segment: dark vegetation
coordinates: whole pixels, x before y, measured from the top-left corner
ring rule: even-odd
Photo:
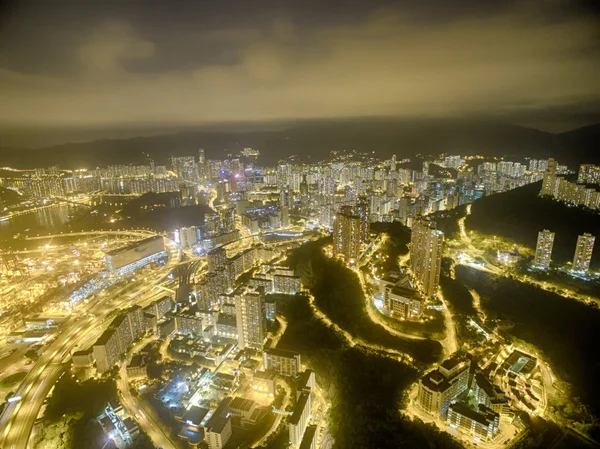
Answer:
[[[310,289],[315,298],[316,305],[335,323],[354,336],[373,344],[402,351],[414,357],[418,361],[426,364],[438,361],[442,354],[442,348],[438,341],[424,340],[418,341],[400,338],[390,334],[380,325],[373,323],[366,311],[366,301],[357,275],[337,260],[331,259],[325,256],[321,249],[323,240],[306,244],[294,251],[288,259],[289,264],[302,279],[303,285]]]
[[[53,442],[55,447],[91,448],[102,447],[106,440],[101,428],[95,419],[110,400],[117,397],[116,387],[113,381],[97,381],[91,380],[80,383],[67,372],[56,383],[52,396],[49,398],[43,420],[42,435],[42,442]]]
[[[350,347],[330,328],[314,317],[306,297],[298,295],[294,297],[278,296],[277,308],[286,318],[289,324],[278,345],[279,348],[298,351],[316,373],[319,383],[323,386],[331,401],[330,430],[335,440],[335,448],[376,448],[380,449],[404,447],[453,448],[461,447],[446,434],[441,433],[434,426],[418,421],[412,422],[399,415],[399,409],[405,389],[416,380],[418,373],[413,367],[374,351],[368,351]],[[268,448],[280,448],[275,443]]]
[[[388,257],[383,261],[377,261],[378,268],[382,268],[381,272],[398,271],[399,267],[397,261],[399,256],[407,254],[409,250],[407,245],[410,243],[411,233],[410,229],[399,222],[377,222],[371,224],[371,231],[379,233],[383,231],[388,237],[380,252]]]
[[[548,360],[560,379],[571,384],[572,391],[563,391],[563,396],[571,396],[569,403],[554,403],[560,414],[574,420],[586,421],[586,408],[581,406],[577,398],[589,406],[589,411],[596,417],[600,417],[600,385],[597,380],[600,375],[600,353],[597,349],[597,334],[600,327],[600,310],[588,306],[580,302],[560,296],[508,278],[497,278],[476,270],[461,266],[456,268],[457,280],[473,288],[481,295],[481,303],[489,318],[513,322],[507,336],[518,339],[535,346]],[[596,428],[596,440],[598,435]]]
[[[473,299],[471,294],[465,285],[459,281],[451,279],[449,276],[443,275],[440,278],[440,287],[445,300],[448,301],[453,313],[468,316],[472,316],[476,315],[476,311],[473,305]]]
[[[458,224],[458,220],[466,214],[466,204],[455,208],[449,211],[442,211],[431,214],[428,217],[436,224],[436,228],[444,233],[445,239],[458,238],[460,231]]]
[[[550,198],[538,197],[542,184],[538,182],[503,193],[486,197],[474,202],[471,211],[471,215],[466,218],[466,228],[490,235],[496,235],[511,239],[522,245],[535,248],[538,232],[544,229],[548,229],[555,232],[555,238],[552,259],[559,264],[572,261],[578,236],[586,232],[596,236],[600,237],[600,215],[589,210],[565,205]],[[592,260],[592,265],[600,266],[600,245],[596,245]]]

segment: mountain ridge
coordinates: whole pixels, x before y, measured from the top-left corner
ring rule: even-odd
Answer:
[[[198,148],[205,148],[207,158],[225,157],[229,149],[233,155],[246,146],[261,150],[261,163],[271,164],[295,154],[308,161],[317,161],[327,157],[330,151],[354,149],[365,152],[374,151],[377,156],[386,157],[396,154],[399,158],[410,157],[416,154],[452,154],[494,156],[547,158],[554,157],[561,163],[575,165],[584,162],[600,162],[600,157],[595,149],[600,141],[600,124],[590,125],[563,133],[555,134],[531,128],[503,123],[463,121],[454,119],[403,120],[379,119],[331,120],[327,121],[299,122],[283,129],[244,131],[239,132],[210,130],[184,130],[172,133],[116,139],[106,138],[85,142],[66,143],[33,149],[0,148],[0,159],[5,166],[30,167],[32,159],[42,166],[57,165],[67,168],[92,167],[120,163],[143,163],[145,152],[159,164],[165,163],[172,155],[197,155]]]

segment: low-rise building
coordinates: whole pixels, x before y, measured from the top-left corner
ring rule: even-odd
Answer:
[[[411,289],[404,287],[393,286],[395,287],[386,286],[384,290],[384,309],[389,311],[394,315],[398,316],[404,319],[416,319],[421,317],[423,310],[423,299],[416,290]]]
[[[476,440],[484,442],[493,439],[496,435],[498,431],[499,419],[499,414],[486,407],[480,403],[477,411],[470,409],[466,404],[458,403],[450,405],[448,412],[447,421],[450,426],[468,435],[472,435]]]
[[[276,394],[277,384],[277,377],[275,373],[271,372],[260,371],[256,371],[253,376],[250,380],[250,385],[253,390],[273,396]]]
[[[132,357],[131,362],[127,366],[126,370],[129,378],[134,378],[145,377],[147,374],[147,366],[144,359],[142,355],[137,354]]]

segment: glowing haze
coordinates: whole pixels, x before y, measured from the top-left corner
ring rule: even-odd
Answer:
[[[265,121],[274,119],[390,115],[409,117],[434,116],[500,116],[558,121],[549,115],[594,115],[599,111],[600,97],[598,35],[600,24],[589,10],[565,9],[566,2],[503,2],[503,7],[491,2],[457,2],[453,8],[444,0],[395,4],[391,2],[289,2],[288,8],[271,1],[246,2],[16,2],[2,18],[0,25],[0,124],[7,126],[107,126],[129,124],[197,124],[238,120]]]

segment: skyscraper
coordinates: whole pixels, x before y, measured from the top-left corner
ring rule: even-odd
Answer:
[[[261,295],[256,292],[245,292],[241,294],[236,294],[236,312],[238,332],[238,347],[241,349],[250,348],[258,350],[262,350],[266,334],[265,323],[265,319],[263,314],[262,299]]]
[[[173,170],[177,176],[181,181],[188,182],[198,182],[198,167],[194,157],[192,156],[184,156],[182,157],[172,157],[171,160]]]
[[[595,237],[588,233],[584,233],[583,235],[578,236],[577,244],[573,261],[572,267],[573,271],[582,272],[587,272],[589,269],[595,241]]]
[[[360,237],[362,242],[366,242],[368,240],[370,232],[370,210],[369,199],[363,196],[358,198],[356,204],[355,210],[357,215],[360,217],[361,221]]]
[[[555,234],[555,233],[548,230],[544,230],[538,233],[538,237],[535,256],[534,261],[534,266],[540,269],[545,270],[549,268],[550,264]]]
[[[421,290],[428,296],[433,296],[438,288],[439,283],[444,236],[443,232],[435,229],[435,224],[427,219],[419,216],[415,221],[412,228],[410,255],[412,272]]]
[[[334,252],[334,256],[342,255],[347,263],[354,263],[358,261],[360,254],[361,237],[362,221],[360,216],[354,213],[351,206],[343,206],[337,214],[333,226]]]

